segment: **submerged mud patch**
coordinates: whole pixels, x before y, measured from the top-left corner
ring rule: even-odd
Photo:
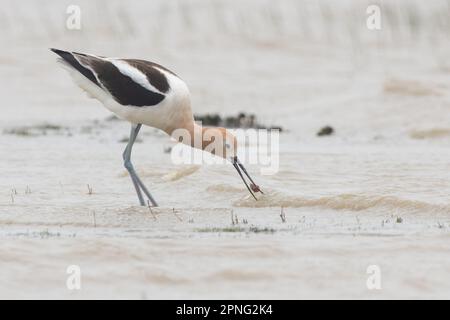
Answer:
[[[190,165],[188,166],[184,166],[175,170],[172,171],[164,175],[162,178],[165,181],[176,181],[193,174],[197,171],[199,170],[200,166],[198,165]]]
[[[379,196],[348,194],[344,194],[310,199],[297,196],[287,195],[275,192],[271,192],[259,197],[257,202],[247,197],[234,202],[233,206],[240,207],[253,207],[257,208],[268,207],[292,207],[296,208],[305,207],[322,207],[337,210],[361,211],[374,208],[402,209],[412,211],[435,211],[433,212],[444,211],[450,213],[450,207],[446,205],[433,204],[425,202],[400,198],[392,196]]]
[[[240,188],[225,184],[216,184],[218,185],[214,185],[208,186],[206,190],[209,192],[220,193],[238,193],[242,192],[242,188]]]
[[[436,139],[448,137],[450,136],[450,129],[448,128],[431,128],[433,129],[421,130],[414,130],[409,133],[410,137],[414,139]]]
[[[393,79],[389,79],[384,82],[383,89],[385,93],[401,95],[416,96],[424,96],[437,95],[441,95],[441,93],[433,87],[428,84],[421,82],[411,80]]]

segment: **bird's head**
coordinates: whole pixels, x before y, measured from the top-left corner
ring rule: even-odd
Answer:
[[[247,188],[251,195],[257,200],[257,199],[254,193],[259,192],[263,193],[250,176],[242,163],[238,160],[237,153],[238,143],[235,135],[225,128],[219,127],[210,128],[206,127],[202,127],[202,149],[215,155],[230,161],[233,165]],[[244,174],[249,179],[249,183],[245,180]]]
[[[219,127],[202,127],[202,149],[210,153],[225,159],[230,159],[236,156],[237,150],[237,140],[234,134],[225,128]]]

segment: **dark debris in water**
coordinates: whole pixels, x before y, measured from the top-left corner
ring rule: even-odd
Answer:
[[[284,129],[280,126],[266,126],[259,123],[258,122],[254,114],[247,114],[242,112],[235,116],[231,116],[223,117],[218,114],[193,115],[195,120],[203,123],[201,124],[205,126],[224,127],[228,128],[259,129],[272,129],[282,131]]]
[[[330,126],[326,126],[322,128],[317,132],[317,136],[328,136],[333,134],[334,132],[334,128]]]
[[[71,135],[69,128],[53,124],[46,123],[30,126],[24,126],[11,128],[3,130],[3,134],[20,136],[27,137],[44,136],[49,133],[58,134],[62,134]]]
[[[239,233],[243,232],[248,233],[262,233],[266,234],[267,233],[271,234],[276,232],[276,230],[272,228],[267,227],[263,227],[251,226],[247,228],[236,226],[232,226],[228,227],[223,227],[221,228],[217,227],[213,227],[199,228],[194,230],[201,233]]]
[[[117,142],[121,143],[128,143],[129,141],[129,136],[126,136],[124,137]],[[143,141],[142,139],[138,137],[138,138],[135,139],[135,143],[142,143]]]
[[[113,114],[114,115],[108,116],[105,120],[105,121],[110,122],[114,121],[118,121],[120,120],[117,116]]]

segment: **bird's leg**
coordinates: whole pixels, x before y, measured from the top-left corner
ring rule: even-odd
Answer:
[[[128,144],[123,153],[124,165],[130,175],[141,205],[145,207],[145,203],[141,191],[142,190],[148,198],[152,205],[153,206],[157,206],[156,202],[150,193],[140,179],[136,173],[132,163],[131,162],[131,154],[133,145],[136,139],[140,129],[142,125],[140,124],[135,125],[133,124],[131,128],[130,136]]]
[[[132,147],[134,143],[137,136],[137,134],[140,128],[140,125],[135,125],[133,124],[131,128],[130,137],[127,145],[123,153],[123,158],[125,167],[129,173],[139,199],[140,204],[143,206],[145,205],[141,191],[138,183],[135,177],[135,171],[133,166],[131,162],[131,155]]]

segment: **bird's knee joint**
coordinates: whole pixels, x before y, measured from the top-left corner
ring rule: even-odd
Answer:
[[[127,160],[124,161],[124,166],[127,170],[131,170],[133,169],[133,165],[132,165],[131,161]]]
[[[128,149],[127,151],[127,147],[122,154],[122,157],[124,161],[126,161],[128,156],[127,153]]]

